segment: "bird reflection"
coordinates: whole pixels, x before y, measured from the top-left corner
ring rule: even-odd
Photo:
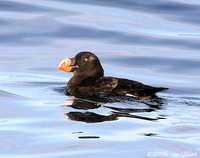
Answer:
[[[150,112],[156,111],[156,110],[161,108],[162,104],[160,101],[157,104],[152,102],[147,104],[147,108],[139,108],[141,109],[135,108],[121,108],[110,106],[103,105],[106,103],[92,101],[90,100],[83,99],[77,98],[73,98],[67,101],[73,101],[72,104],[68,105],[59,105],[62,107],[71,107],[69,112],[63,113],[63,115],[67,116],[69,121],[70,120],[79,121],[89,123],[95,123],[107,121],[112,121],[117,120],[121,117],[125,117],[129,118],[140,119],[148,121],[156,121],[161,119],[165,119],[165,117],[164,116],[160,116],[153,118],[135,115],[133,115],[133,113],[137,113]],[[105,108],[109,111],[109,115],[98,114],[94,112],[90,112],[89,110],[96,109],[100,108],[101,107]],[[76,111],[72,111],[71,108],[75,110],[78,110]],[[88,111],[81,111],[83,110],[87,110]],[[144,101],[141,102],[145,103]]]
[[[89,123],[96,123],[100,122],[109,121],[117,120],[117,116],[116,114],[112,114],[107,116],[102,115],[91,112],[70,112],[66,114],[69,118],[68,120],[72,120],[84,122]]]
[[[83,109],[81,110],[95,109],[99,108],[101,105],[100,103],[91,101],[90,100],[80,99],[75,98],[72,98],[67,100],[68,101],[72,101],[74,102],[70,105],[61,105],[61,107],[71,107],[75,109]]]

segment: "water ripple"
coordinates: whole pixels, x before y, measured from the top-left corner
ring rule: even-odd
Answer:
[[[199,153],[199,114],[200,99],[199,95],[200,85],[199,79],[200,69],[200,24],[200,2],[193,0],[173,0],[168,1],[146,0],[92,0],[67,0],[41,0],[37,1],[17,0],[0,0],[0,7],[0,119],[0,148],[2,157],[42,157],[106,157],[147,157],[147,153],[151,151],[166,151],[170,154],[176,152],[190,151]],[[165,86],[171,88],[167,91],[158,94],[161,102],[157,101],[135,100],[131,98],[111,100],[109,97],[107,101],[91,101],[76,99],[69,101],[71,96],[66,96],[66,85],[72,74],[60,72],[56,67],[63,58],[75,56],[78,51],[91,51],[97,54],[101,60],[107,76],[114,76],[136,80],[153,85]]]

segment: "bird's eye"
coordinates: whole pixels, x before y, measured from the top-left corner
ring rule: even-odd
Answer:
[[[84,61],[88,61],[90,59],[86,58],[85,57]]]

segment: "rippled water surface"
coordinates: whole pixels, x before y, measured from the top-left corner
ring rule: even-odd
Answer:
[[[33,1],[27,0],[0,0],[0,119],[0,156],[4,158],[14,157],[18,158],[71,157],[81,158],[86,157],[92,158],[109,157],[125,158],[164,157],[200,157],[200,50],[200,2],[196,0],[175,0],[171,1],[143,0],[138,1],[132,0],[92,0],[67,0],[44,0]],[[152,101],[128,99],[105,103],[73,98],[64,94],[66,85],[72,74],[59,71],[57,67],[62,59],[75,56],[79,51],[90,51],[96,54],[100,59],[104,68],[106,76],[113,76],[135,80],[154,86],[169,87],[169,90],[158,94],[160,100]]]

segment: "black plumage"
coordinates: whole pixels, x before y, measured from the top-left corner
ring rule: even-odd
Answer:
[[[104,94],[110,96],[127,96],[131,97],[151,99],[157,95],[154,95],[158,92],[168,89],[169,88],[158,87],[154,87],[147,85],[144,84],[137,81],[119,78],[113,77],[105,77],[104,75],[104,71],[98,58],[96,55],[90,52],[80,52],[73,58],[65,59],[70,61],[68,62],[71,62],[67,64],[62,61],[59,67],[59,69],[66,71],[64,67],[71,68],[66,72],[73,72],[74,74],[72,78],[69,81],[67,85],[67,92],[71,95],[78,97],[86,98],[94,96],[98,96]]]

